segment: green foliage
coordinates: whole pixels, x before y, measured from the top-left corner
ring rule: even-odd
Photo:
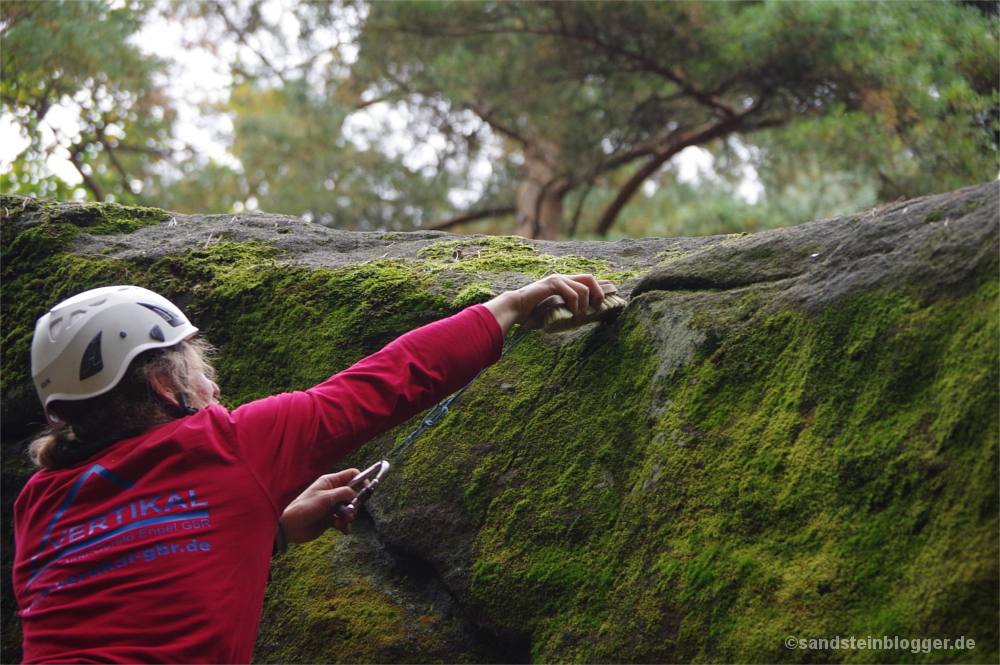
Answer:
[[[151,5],[137,4],[111,9],[106,3],[10,2],[4,4],[3,108],[34,143],[2,177],[6,191],[70,197],[77,194],[45,169],[40,127],[52,105],[82,104],[81,132],[61,142],[82,173],[91,198],[158,202],[176,209],[220,212],[249,203],[345,228],[407,230],[448,218],[476,195],[475,207],[510,207],[518,165],[540,159],[575,197],[572,227],[580,235],[610,223],[615,197],[651,176],[662,191],[674,189],[669,170],[645,176],[642,169],[694,142],[714,151],[721,174],[732,179],[746,167],[718,137],[736,133],[759,148],[751,159],[767,189],[768,203],[747,212],[724,187],[700,191],[701,218],[722,217],[718,228],[767,228],[934,190],[954,188],[993,177],[997,166],[997,21],[995,15],[945,3],[375,3],[365,13],[351,3],[290,5],[299,26],[298,47],[309,55],[302,64],[232,62],[236,83],[230,101],[216,110],[234,117],[233,151],[243,170],[191,157],[166,170],[156,164],[170,155],[171,103],[150,82],[164,64],[140,54],[127,40],[151,14]],[[416,167],[379,127],[367,135],[368,147],[360,149],[344,138],[344,121],[353,111],[377,101],[407,120],[412,137],[428,136],[436,157]],[[234,39],[262,38],[291,54],[292,41],[282,42],[259,2],[250,2],[244,17],[219,6],[188,3],[189,14],[207,19],[224,14]],[[635,198],[619,222],[621,236],[699,225],[667,217],[680,190],[662,197]],[[342,30],[349,23],[360,33],[361,59],[352,65],[316,38],[325,30]],[[738,116],[721,134],[703,133],[706,125]],[[318,65],[323,48],[334,56],[325,70]],[[487,147],[490,132],[508,142]]]
[[[652,194],[638,194],[630,206],[624,210],[616,226],[604,239],[611,240],[640,237],[693,237],[752,232],[795,225],[806,220],[823,219],[872,207],[878,202],[876,187],[864,174],[825,171],[820,164],[807,165],[801,162],[794,173],[788,174],[795,180],[782,185],[780,192],[768,194],[755,203],[750,203],[734,192],[733,185],[705,180],[695,183],[673,181],[667,173]],[[591,191],[588,199],[596,208],[610,201],[614,193],[606,189]],[[580,240],[598,239],[584,227],[572,238]]]
[[[823,118],[794,126],[788,131],[769,131],[756,139],[761,148],[759,172],[769,192],[799,169],[803,157],[821,161],[827,171],[851,172],[866,176],[877,185],[878,200],[887,201],[937,191],[946,191],[994,177],[998,162],[1000,70],[997,42],[1000,26],[995,17],[983,17],[951,3],[916,5],[893,3],[890,10],[867,17],[864,13],[834,12],[839,30],[843,30],[839,50],[851,52],[841,67],[858,63],[867,70],[845,98],[838,94]],[[797,3],[796,10],[815,12],[815,3]]]
[[[106,1],[80,2],[13,0],[3,3],[0,15],[3,25],[2,79],[0,83],[0,110],[19,127],[31,144],[14,162],[13,169],[0,174],[0,184],[5,192],[69,199],[76,194],[72,187],[49,172],[45,162],[49,151],[56,150],[79,170],[90,199],[143,203],[150,200],[141,193],[152,186],[158,163],[170,153],[169,136],[174,114],[171,103],[153,81],[165,65],[129,43],[152,5],[131,2],[113,10]],[[53,132],[47,120],[51,111],[58,107],[68,109],[79,108],[78,133],[55,134],[55,145],[49,145],[44,136]]]
[[[506,212],[465,230],[509,235],[517,215],[534,214],[525,189],[543,185],[566,205],[566,235],[668,235],[762,229],[848,212],[893,200],[957,188],[996,177],[1000,139],[1000,26],[996,12],[957,2],[689,2],[317,3],[286,0],[281,24],[261,0],[234,6],[192,0],[163,9],[148,3],[10,1],[3,4],[2,110],[33,143],[0,178],[6,192],[150,203],[188,212],[220,212],[258,207],[298,215],[339,228],[410,230],[442,222],[470,208]],[[178,148],[172,137],[175,104],[159,88],[166,64],[143,54],[131,41],[138,29],[162,14],[205,29],[204,42],[231,41],[238,55],[228,62],[234,81],[229,100],[202,111],[232,117],[231,164],[221,164]],[[45,117],[56,105],[80,113],[80,133],[58,137],[57,153],[71,157],[85,181],[82,187],[69,186],[46,169]],[[692,186],[677,183],[673,155],[693,144],[711,151],[721,181]],[[756,170],[766,194],[756,205],[744,205],[734,193],[748,166]],[[371,128],[344,130],[357,111],[373,111]],[[639,193],[642,182],[654,184],[652,197]]]
[[[950,3],[423,3],[376,3],[361,36],[361,58],[353,73],[383,97],[448,113],[470,108],[511,142],[505,148],[512,159],[548,143],[555,176],[585,193],[574,228],[585,234],[606,216],[613,200],[639,171],[628,164],[652,164],[651,153],[674,153],[707,124],[748,112],[728,130],[761,147],[753,161],[768,191],[767,224],[745,223],[747,229],[802,222],[800,201],[822,196],[822,214],[845,213],[877,202],[976,183],[994,177],[997,167],[997,20]],[[672,208],[648,202],[644,212],[630,210],[621,217],[626,236],[654,225],[635,218],[670,217]],[[695,140],[717,154],[716,168],[733,179],[746,167],[720,140]],[[702,217],[712,217],[732,194],[716,189]],[[451,103],[443,108],[428,90],[440,91]],[[786,213],[776,222],[771,207]]]
[[[342,123],[351,110],[331,98],[318,98],[303,81],[289,81],[280,90],[245,82],[234,90],[227,108],[236,115],[233,151],[245,166],[246,176],[239,179],[243,199],[253,196],[259,207],[308,217],[328,226],[357,230],[389,229],[410,230],[439,217],[442,204],[447,209],[447,191],[456,185],[444,170],[430,176],[406,166],[400,158],[390,159],[374,149],[360,150],[342,137]]]

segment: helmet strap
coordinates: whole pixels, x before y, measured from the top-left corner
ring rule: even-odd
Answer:
[[[180,404],[180,408],[184,411],[184,416],[189,416],[198,413],[199,409],[191,407],[188,401],[187,394],[183,391],[179,393]]]

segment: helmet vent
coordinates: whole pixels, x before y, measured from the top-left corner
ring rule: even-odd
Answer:
[[[163,342],[165,341],[165,336],[163,330],[158,325],[154,325],[150,332],[150,337],[158,341]]]
[[[103,362],[101,350],[101,342],[102,332],[98,332],[96,336],[89,343],[84,352],[81,364],[79,378],[82,381],[100,372],[103,368]]]
[[[156,305],[145,303],[136,303],[151,310],[160,316],[172,327],[176,327],[185,323],[185,320],[180,316],[162,307]]]
[[[62,324],[64,319],[60,317],[50,322],[49,327],[49,338],[52,343],[55,343],[58,339],[63,328]]]

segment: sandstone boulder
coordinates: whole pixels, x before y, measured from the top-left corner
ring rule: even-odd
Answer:
[[[278,214],[186,216],[148,209],[3,197],[3,496],[4,516],[3,663],[16,661],[19,638],[10,587],[10,504],[29,473],[19,449],[43,422],[27,369],[33,321],[55,302],[87,288],[114,283],[146,285],[179,303],[221,352],[218,361],[224,398],[232,406],[282,390],[307,388],[405,331],[553,271],[596,273],[617,283],[631,303],[610,319],[559,335],[534,332],[474,384],[392,469],[351,537],[329,534],[276,560],[255,657],[258,662],[766,662],[919,661],[994,662],[998,656],[998,417],[1000,344],[997,182],[754,235],[564,243],[428,232],[387,234],[341,232]],[[380,458],[417,425],[411,422],[363,447],[343,465],[363,466]],[[927,652],[899,646],[916,638],[953,641]],[[834,636],[851,646],[829,648]]]

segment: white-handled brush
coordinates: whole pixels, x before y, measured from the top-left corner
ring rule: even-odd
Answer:
[[[599,308],[588,306],[588,311],[582,322],[573,323],[573,315],[562,297],[554,295],[541,302],[533,311],[533,315],[541,321],[543,330],[549,333],[562,332],[596,321],[609,311],[623,307],[627,304],[626,300],[617,294],[617,288],[611,284],[600,284],[605,296]]]

